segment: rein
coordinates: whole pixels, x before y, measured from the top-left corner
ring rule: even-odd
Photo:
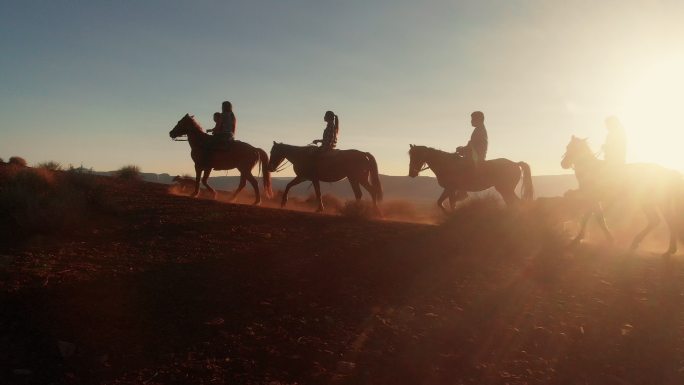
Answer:
[[[278,166],[274,172],[279,172],[285,169],[291,165],[291,161],[290,163],[287,159],[283,159],[285,160]]]

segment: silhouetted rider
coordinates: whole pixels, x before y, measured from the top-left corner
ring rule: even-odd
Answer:
[[[331,111],[327,111],[324,116],[324,120],[327,124],[324,130],[322,139],[318,139],[313,141],[314,144],[321,143],[321,150],[326,151],[330,151],[336,148],[337,138],[338,140],[339,125],[339,121],[338,116]]]
[[[457,149],[457,153],[472,161],[474,166],[478,166],[487,159],[486,158],[488,147],[488,134],[484,122],[484,114],[480,111],[476,111],[471,114],[471,124],[474,128],[474,129],[471,135],[471,139],[465,147],[460,147]]]
[[[217,128],[214,129],[214,135],[220,136],[223,139],[228,142],[231,142],[235,140],[236,126],[236,118],[233,112],[232,108],[232,104],[228,101],[224,101],[222,104],[222,110],[220,118],[220,122],[217,122]]]

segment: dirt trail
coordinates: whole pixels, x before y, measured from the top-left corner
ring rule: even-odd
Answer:
[[[575,253],[545,256],[514,253],[483,237],[478,248],[467,244],[451,230],[423,225],[369,221],[191,199],[167,194],[164,186],[142,183],[130,184],[107,180],[108,194],[117,207],[116,216],[96,223],[67,238],[34,240],[25,246],[1,252],[0,383],[124,383],[227,383],[518,384],[684,384],[684,267],[680,258],[630,257],[591,246]]]

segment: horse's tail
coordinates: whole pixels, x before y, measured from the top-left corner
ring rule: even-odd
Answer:
[[[383,198],[383,191],[379,176],[379,173],[377,163],[373,155],[367,152],[366,155],[369,161],[370,165],[370,176],[372,185],[375,190],[376,196],[377,201],[381,201]]]
[[[518,166],[521,168],[522,172],[523,182],[522,180],[521,197],[523,200],[530,201],[534,199],[534,189],[532,180],[531,169],[529,165],[525,162],[517,162]]]
[[[259,156],[260,168],[262,173],[263,183],[264,192],[268,198],[272,198],[273,194],[271,178],[271,174],[269,168],[269,158],[267,153],[261,148],[256,148]]]

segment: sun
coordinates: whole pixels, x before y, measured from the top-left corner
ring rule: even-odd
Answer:
[[[677,56],[659,60],[643,70],[641,75],[635,77],[625,96],[623,110],[619,116],[625,126],[629,140],[628,151],[628,162],[640,162],[657,163],[673,169],[684,170],[684,56]]]

